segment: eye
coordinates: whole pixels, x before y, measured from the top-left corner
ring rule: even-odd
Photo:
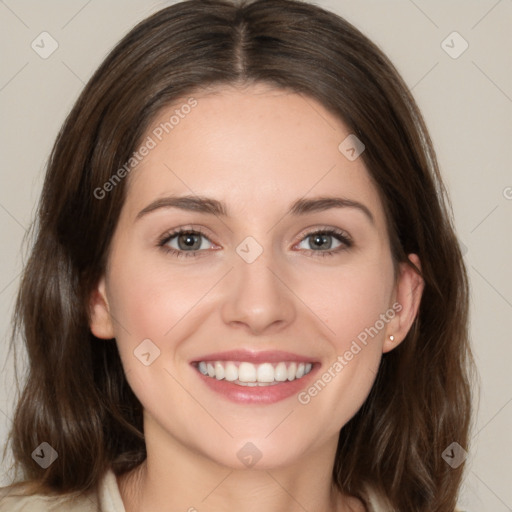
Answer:
[[[306,235],[297,247],[308,250],[316,254],[314,256],[332,256],[354,245],[348,234],[340,230],[330,228],[317,230]],[[304,243],[308,247],[301,247]]]
[[[158,243],[158,246],[162,248],[165,252],[170,253],[178,257],[193,257],[197,256],[197,252],[200,251],[209,249],[213,244],[206,236],[198,230],[186,229],[180,229],[170,233],[166,233]]]

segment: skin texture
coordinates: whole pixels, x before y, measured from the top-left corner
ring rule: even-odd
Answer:
[[[105,340],[115,337],[129,384],[143,405],[147,462],[118,481],[127,511],[190,510],[288,511],[364,510],[359,500],[340,495],[330,484],[339,430],[360,408],[372,387],[382,354],[402,342],[416,315],[423,286],[421,278],[403,263],[395,276],[381,200],[361,158],[350,162],[337,148],[350,133],[340,120],[311,98],[259,85],[242,88],[222,87],[195,95],[198,104],[149,153],[130,176],[126,200],[111,245],[107,270],[91,299],[91,331]],[[270,405],[232,403],[205,386],[190,362],[207,353],[243,348],[251,351],[282,350],[310,357],[321,364],[318,377],[346,352],[360,333],[371,326],[398,301],[402,308],[307,405],[300,404],[296,395]],[[224,201],[229,214],[225,217],[173,208],[160,208],[136,220],[137,214],[154,200],[171,195],[202,195]],[[179,227],[202,230],[205,234],[196,257],[176,257],[157,246],[161,236]],[[299,198],[342,197],[363,203],[372,213],[373,222],[357,208],[347,207],[299,215],[287,214],[290,205]],[[333,238],[331,250],[344,249],[325,258],[308,235],[321,228],[337,228],[349,234],[354,243],[350,248]],[[147,367],[132,353],[142,340],[150,338],[161,354]],[[237,246],[250,235],[264,250],[250,265],[236,253]],[[257,464],[248,469],[236,454],[248,442],[255,444],[262,456]],[[148,133],[173,113],[176,105],[159,114]],[[176,237],[166,245],[179,248]],[[419,267],[416,255],[409,256]]]

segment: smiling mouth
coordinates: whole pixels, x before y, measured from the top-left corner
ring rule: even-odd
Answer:
[[[273,363],[267,362],[260,364],[255,364],[243,361],[202,361],[193,364],[199,372],[205,376],[219,381],[224,380],[236,385],[253,387],[258,386],[273,386],[292,381],[299,380],[312,371],[314,363],[290,362],[285,361]]]

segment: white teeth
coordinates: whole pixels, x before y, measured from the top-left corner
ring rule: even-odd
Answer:
[[[234,381],[238,379],[238,369],[233,362],[228,362],[225,367],[225,379],[228,381]]]
[[[288,368],[287,375],[287,379],[290,381],[294,380],[296,377],[297,366],[296,363],[291,363],[289,367]]]
[[[232,361],[216,361],[206,362],[202,361],[198,363],[198,369],[203,375],[220,380],[224,380],[243,386],[258,386],[273,385],[280,382],[291,381],[301,378],[306,375],[312,370],[313,364],[309,363],[282,362],[276,363],[264,363],[257,365],[247,362],[236,363]]]
[[[274,369],[270,363],[265,363],[258,366],[257,371],[257,382],[270,383],[274,381]]]
[[[279,382],[283,382],[287,380],[288,376],[287,368],[285,363],[283,362],[278,363],[278,364],[275,369],[273,378],[277,381]]]
[[[238,371],[238,379],[242,382],[256,382],[257,378],[257,374],[256,367],[250,363],[244,362],[239,365]]]
[[[216,362],[214,367],[215,371],[215,376],[217,380],[221,380],[221,379],[225,378],[225,370],[223,366],[220,362]]]

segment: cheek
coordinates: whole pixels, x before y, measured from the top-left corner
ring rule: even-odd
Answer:
[[[184,269],[170,268],[164,265],[154,264],[133,257],[131,261],[121,262],[114,266],[111,279],[115,284],[112,288],[113,301],[111,311],[114,316],[125,324],[126,329],[136,339],[152,338],[163,339],[186,316],[190,313],[196,303],[203,297],[214,282],[214,276],[199,275],[190,267]]]
[[[332,422],[326,423],[326,434],[338,431],[359,409],[369,394],[377,373],[382,353],[382,342],[387,324],[394,316],[390,301],[393,288],[393,269],[391,259],[387,262],[371,265],[355,265],[343,268],[324,277],[319,275],[310,289],[310,294],[315,302],[311,309],[320,310],[323,303],[320,316],[329,326],[330,332],[328,340],[331,347],[329,359],[324,364],[316,380],[298,396],[299,402],[307,408],[313,417],[330,417]]]
[[[186,339],[199,324],[195,320],[196,310],[194,306],[212,285],[207,283],[198,284],[198,280],[185,271],[173,271],[155,264],[149,265],[136,255],[135,250],[130,258],[113,260],[110,277],[111,311],[115,329],[117,345],[128,382],[143,406],[151,409],[151,404],[160,404],[164,402],[172,402],[174,408],[179,408],[187,402],[183,391],[175,379],[175,368],[180,366],[178,345],[182,339]]]
[[[346,345],[360,334],[375,325],[382,331],[380,317],[391,307],[390,300],[393,288],[393,270],[391,261],[384,263],[366,265],[362,264],[353,265],[332,269],[328,272],[317,273],[314,278],[309,279],[309,285],[302,285],[301,296],[308,297],[308,306],[328,325],[329,329],[331,342],[340,350],[346,349]]]

